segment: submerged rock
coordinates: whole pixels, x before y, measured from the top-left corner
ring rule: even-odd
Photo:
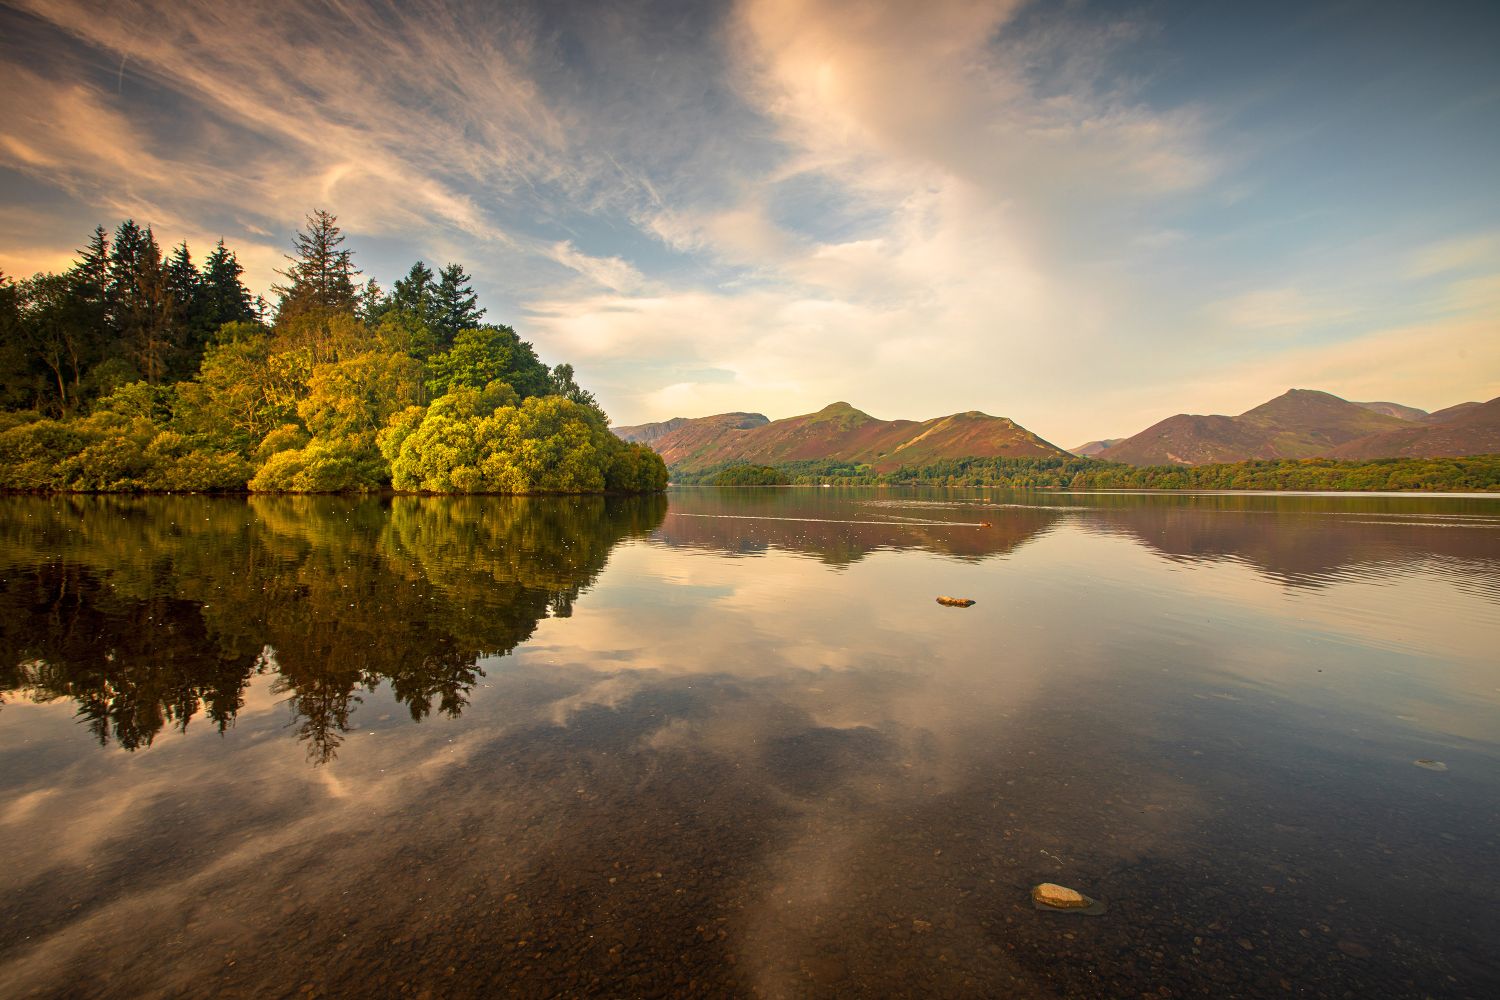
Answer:
[[[1084,909],[1094,904],[1092,900],[1073,889],[1052,883],[1042,883],[1032,888],[1032,900],[1039,906],[1057,909]]]
[[[975,604],[975,600],[964,598],[958,598],[947,596],[940,596],[936,598],[937,603],[945,606],[966,608]]]
[[[1429,770],[1441,772],[1448,770],[1447,765],[1443,762],[1430,759],[1418,759],[1413,762],[1417,766]]]

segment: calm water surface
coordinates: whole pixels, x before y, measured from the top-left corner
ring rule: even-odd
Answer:
[[[1500,989],[1500,499],[1016,494],[1002,491],[686,490],[651,499],[0,498],[0,996],[1167,996],[1494,997]],[[1072,886],[1107,904],[1099,917],[1036,911],[1027,893],[1042,880]],[[968,610],[939,607],[938,594],[975,599]]]

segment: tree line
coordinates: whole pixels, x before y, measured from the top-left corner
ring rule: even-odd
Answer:
[[[220,242],[198,268],[185,242],[164,257],[153,231],[127,219],[111,235],[98,227],[69,270],[15,281],[0,273],[0,488],[15,491],[198,491],[333,492],[378,490],[477,493],[652,491],[665,487],[666,469],[654,451],[615,439],[593,395],[578,385],[570,364],[549,367],[510,326],[486,323],[468,272],[455,262],[434,271],[420,260],[388,291],[361,277],[335,216],[319,209],[296,236],[271,304],[250,294],[235,254]]]
[[[693,471],[672,469],[671,481],[681,485],[724,485],[769,484],[772,477],[795,485],[868,485],[981,486],[1020,489],[1108,490],[1112,489],[1324,491],[1500,491],[1500,454],[1445,458],[1389,458],[1365,461],[1341,461],[1327,458],[1260,460],[1208,465],[1139,467],[1080,457],[1028,458],[955,458],[880,473],[868,465],[835,460],[787,462],[770,468],[731,462]]]

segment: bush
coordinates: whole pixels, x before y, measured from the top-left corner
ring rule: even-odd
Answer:
[[[304,448],[281,451],[272,455],[249,482],[251,492],[291,492],[306,493],[367,492],[381,488],[387,480],[386,465],[381,455],[371,447],[360,447],[355,443],[341,441],[327,442],[314,440]]]
[[[416,416],[408,411],[396,415],[381,436],[383,450],[397,452],[392,465],[392,485],[403,491],[478,493],[589,493],[610,490],[637,492],[659,490],[666,485],[666,469],[660,458],[644,447],[627,445],[610,434],[598,409],[557,396],[533,397],[499,405],[501,395],[492,391],[493,385],[482,393],[460,387],[433,402],[413,428]]]

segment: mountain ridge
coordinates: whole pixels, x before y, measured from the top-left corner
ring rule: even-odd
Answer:
[[[1344,459],[1399,458],[1424,458],[1476,454],[1500,454],[1500,396],[1487,402],[1471,406],[1461,405],[1449,409],[1459,411],[1438,422],[1424,422],[1345,443],[1331,450],[1328,457]]]
[[[664,421],[634,425],[610,427],[610,430],[624,441],[648,444],[695,420],[726,418],[739,418],[736,426],[747,429],[756,426],[762,426],[770,421],[764,414],[736,411],[705,418],[674,417]]]
[[[1369,459],[1391,457],[1444,457],[1489,453],[1500,450],[1500,410],[1487,403],[1464,403],[1431,413],[1396,403],[1350,401],[1320,390],[1292,389],[1236,416],[1176,414],[1092,454],[1094,458],[1134,465],[1197,465],[1246,461],[1324,457]]]
[[[691,471],[732,462],[771,464],[811,460],[846,461],[884,471],[957,457],[1059,457],[1068,453],[1009,419],[971,410],[922,420],[880,420],[840,400],[814,412],[748,426],[735,426],[746,414],[719,414],[687,420],[644,441],[659,452],[670,467]],[[650,425],[615,429],[635,433]]]

